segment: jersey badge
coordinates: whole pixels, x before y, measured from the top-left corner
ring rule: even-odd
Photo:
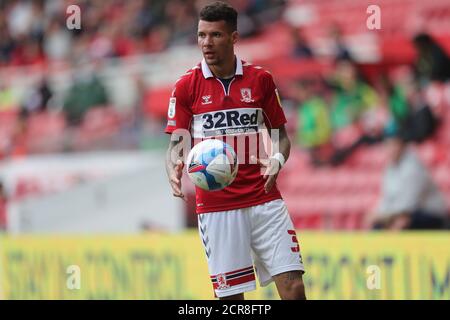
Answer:
[[[251,89],[249,88],[241,88],[241,95],[242,97],[241,102],[250,103],[250,102],[254,102],[254,98],[253,100],[251,94]]]

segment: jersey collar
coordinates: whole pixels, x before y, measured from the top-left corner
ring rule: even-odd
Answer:
[[[214,77],[209,67],[206,63],[205,59],[203,59],[201,63],[201,67],[204,78],[207,79],[209,78]],[[235,75],[243,75],[243,67],[242,62],[237,56],[236,59],[236,66]]]

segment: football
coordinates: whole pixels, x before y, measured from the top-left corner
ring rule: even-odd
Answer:
[[[189,153],[186,162],[188,176],[195,185],[207,191],[215,191],[220,190],[230,185],[235,178],[238,170],[238,160],[234,149],[229,145],[220,140],[214,139],[208,139],[196,144]]]

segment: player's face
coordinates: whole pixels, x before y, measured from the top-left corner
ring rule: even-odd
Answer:
[[[224,20],[212,22],[200,20],[198,26],[198,45],[202,52],[206,62],[210,66],[223,64],[223,62],[234,58],[234,45],[237,40],[237,31],[231,32],[230,29]]]

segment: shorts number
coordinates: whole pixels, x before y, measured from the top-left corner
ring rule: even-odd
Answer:
[[[292,235],[292,242],[296,244],[296,246],[295,247],[291,247],[291,251],[295,253],[295,252],[299,252],[300,250],[300,248],[298,243],[298,239],[297,239],[295,230],[288,230],[288,234]]]

